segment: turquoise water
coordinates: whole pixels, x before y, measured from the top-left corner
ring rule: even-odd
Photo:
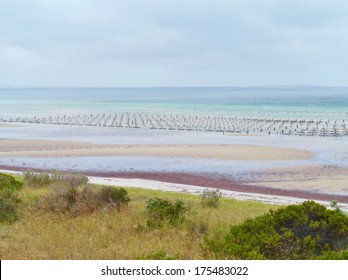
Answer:
[[[0,117],[13,117],[33,115],[41,116],[52,115],[90,113],[112,113],[120,111],[180,114],[205,114],[267,117],[274,118],[303,118],[348,120],[348,88],[326,87],[254,87],[252,88],[87,88],[69,88],[49,89],[45,88],[31,89],[0,89]]]

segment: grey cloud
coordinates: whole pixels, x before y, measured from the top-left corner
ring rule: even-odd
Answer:
[[[345,33],[348,28],[348,4],[342,0],[323,1],[305,0],[282,1],[270,0],[146,0],[113,0],[1,0],[0,5],[0,84],[18,83],[38,85],[45,83],[52,85],[135,85],[232,85],[243,85],[293,83],[310,84],[347,84],[344,73],[347,69],[348,61],[346,51],[348,44]]]

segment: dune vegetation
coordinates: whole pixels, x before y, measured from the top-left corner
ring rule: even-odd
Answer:
[[[55,173],[49,176],[31,172],[16,177],[0,174],[0,192],[1,214],[4,218],[0,222],[0,259],[167,259],[264,259],[329,258],[338,259],[347,258],[348,234],[348,217],[340,212],[339,208],[328,210],[311,201],[306,205],[301,205],[302,209],[283,207],[253,202],[222,198],[218,191],[206,191],[200,196],[132,188],[110,187],[88,184],[88,179],[84,175]],[[285,228],[301,216],[302,225],[308,226],[302,241],[296,235],[297,228]],[[328,240],[321,240],[321,226],[325,231],[325,238],[334,237],[337,242],[332,246]],[[292,241],[299,243],[294,251],[289,250]],[[299,242],[305,242],[306,246],[304,253]],[[305,217],[306,207],[313,211]],[[6,201],[11,201],[11,208],[6,208]],[[265,228],[263,222],[269,223],[272,227]],[[280,249],[288,253],[283,255],[279,253]],[[283,223],[273,219],[278,217]],[[6,216],[8,210],[12,215]],[[262,251],[264,247],[271,250]],[[321,214],[314,215],[318,210]]]

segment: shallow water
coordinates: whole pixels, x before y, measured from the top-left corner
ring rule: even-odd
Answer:
[[[196,173],[212,173],[230,176],[236,179],[246,180],[248,177],[248,172],[265,168],[288,166],[295,166],[299,164],[305,164],[309,162],[305,160],[289,161],[234,161],[210,159],[204,159],[177,157],[144,157],[111,156],[107,157],[75,157],[53,158],[0,158],[0,165],[9,165],[19,167],[45,169],[50,170],[54,169],[65,170],[104,172],[128,172],[133,171],[156,172],[173,172]]]

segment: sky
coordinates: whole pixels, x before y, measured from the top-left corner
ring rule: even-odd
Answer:
[[[348,0],[135,0],[0,0],[0,86],[85,87],[202,86],[304,85],[348,86]]]

